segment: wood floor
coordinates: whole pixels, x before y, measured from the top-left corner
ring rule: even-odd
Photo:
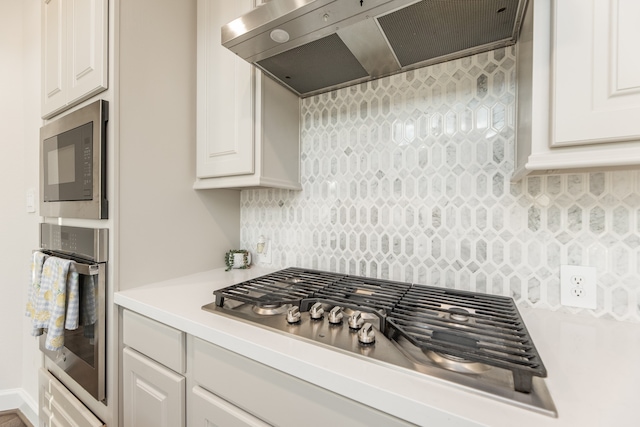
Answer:
[[[24,416],[18,413],[20,412],[13,410],[15,411],[6,411],[0,412],[0,427],[33,427]]]

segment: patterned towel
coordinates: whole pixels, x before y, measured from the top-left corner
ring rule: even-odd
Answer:
[[[83,328],[83,335],[85,338],[92,339],[95,337],[95,324],[97,320],[96,291],[95,276],[91,275],[88,276],[84,275],[80,277],[80,293],[81,297],[80,308],[80,321]]]
[[[73,329],[78,328],[79,309],[79,284],[78,275],[72,261],[55,257],[48,257],[43,264],[39,287],[32,284],[33,294],[27,305],[27,315],[33,319],[32,326],[33,326],[32,335],[37,336],[42,334],[44,329],[47,329],[47,337],[45,341],[45,348],[55,351],[63,347],[64,343],[64,328]]]
[[[95,276],[90,275],[80,277],[80,293],[81,297],[80,308],[80,319],[81,325],[86,326],[94,324],[97,320],[96,294]]]
[[[42,271],[43,269],[43,265],[47,257],[47,255],[36,250],[33,254],[31,266],[31,282],[28,295],[26,315],[35,318],[35,311],[36,301],[40,292]]]

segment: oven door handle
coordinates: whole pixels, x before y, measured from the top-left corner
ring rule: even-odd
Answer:
[[[91,276],[99,274],[100,267],[100,263],[85,263],[77,261],[70,257],[62,254],[53,252],[46,250],[39,250],[49,256],[54,256],[56,257],[70,260],[78,273],[82,275],[91,275]]]
[[[77,272],[82,275],[95,275],[99,274],[99,265],[97,264],[85,264],[74,261],[72,262]]]

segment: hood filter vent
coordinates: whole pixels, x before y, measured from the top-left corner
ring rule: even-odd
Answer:
[[[269,75],[300,96],[305,97],[417,68],[515,44],[528,0],[363,0],[270,0],[221,28],[222,44],[241,57],[263,69]],[[287,37],[271,37],[275,34]]]
[[[511,2],[503,0],[476,1],[462,0],[433,0],[419,2],[378,18],[379,23],[390,45],[402,67],[430,60],[454,53],[466,51],[479,46],[510,39],[513,34],[517,9]]]
[[[257,65],[266,70],[282,82],[289,86],[297,92],[303,94],[339,84],[346,81],[350,81],[366,77],[369,75],[336,33],[323,38],[257,62]]]

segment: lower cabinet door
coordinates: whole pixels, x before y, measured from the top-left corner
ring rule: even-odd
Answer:
[[[268,427],[269,425],[237,407],[200,387],[194,386],[189,397],[190,401],[191,409],[188,415],[188,427]]]
[[[123,411],[125,427],[185,427],[185,399],[186,389],[184,377],[141,354],[129,348],[124,348],[123,353]]]

